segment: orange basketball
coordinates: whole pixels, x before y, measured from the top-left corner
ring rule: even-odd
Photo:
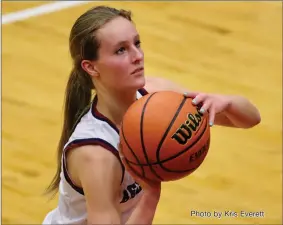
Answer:
[[[191,98],[185,98],[182,94],[169,91],[163,91],[149,94],[139,99],[130,106],[123,118],[120,135],[121,150],[128,168],[134,173],[145,180],[160,181],[171,181],[180,179],[190,174],[200,166],[206,157],[210,144],[210,130],[208,118],[208,113],[201,114],[198,107],[194,106]]]

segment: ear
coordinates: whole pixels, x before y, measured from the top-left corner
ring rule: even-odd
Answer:
[[[94,62],[87,60],[82,60],[81,65],[81,66],[85,72],[86,71],[90,76],[96,77],[94,76],[99,76],[99,73],[96,66]]]

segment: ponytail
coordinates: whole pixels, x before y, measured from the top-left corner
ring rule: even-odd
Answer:
[[[60,140],[58,145],[57,154],[57,170],[55,175],[53,179],[47,189],[46,193],[52,193],[56,194],[59,186],[60,181],[61,163],[61,159],[64,146],[67,142],[71,135],[78,121],[83,113],[89,108],[91,100],[93,86],[92,81],[89,75],[80,67],[78,69],[74,68],[71,72],[66,88],[65,93],[64,116],[64,120],[63,127]]]
[[[69,48],[74,68],[71,73],[66,88],[64,110],[64,122],[61,137],[58,146],[58,154],[57,159],[58,163],[57,167],[57,171],[51,183],[47,189],[47,193],[53,192],[57,192],[60,181],[61,161],[63,149],[70,137],[77,123],[86,110],[88,109],[91,101],[92,91],[94,88],[90,75],[82,69],[81,64],[82,60],[88,60],[93,61],[98,60],[99,56],[98,51],[99,53],[100,42],[97,33],[97,31],[114,18],[122,17],[132,22],[131,16],[131,12],[123,10],[118,10],[114,8],[103,6],[98,6],[87,11],[76,20],[71,29],[69,39]]]

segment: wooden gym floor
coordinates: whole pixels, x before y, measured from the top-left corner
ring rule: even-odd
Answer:
[[[254,129],[246,130],[213,127],[211,148],[203,165],[192,175],[180,181],[164,184],[161,201],[155,219],[155,223],[164,224],[282,224],[282,150],[281,146],[282,124],[282,22],[282,3],[277,2],[109,2],[106,5],[131,9],[134,14],[134,19],[141,34],[143,47],[145,52],[147,73],[156,76],[162,76],[183,84],[189,89],[230,94],[238,94],[246,96],[259,107],[262,117],[262,124]],[[83,5],[5,25],[2,28],[3,83],[2,110],[3,115],[2,146],[2,199],[2,224],[41,223],[46,213],[56,206],[57,199],[48,202],[47,198],[41,195],[55,171],[55,151],[61,128],[63,94],[71,63],[68,53],[68,35],[74,20],[87,9],[100,3],[95,2]],[[192,209],[199,212],[227,211],[264,212],[264,217],[256,218],[222,216],[222,218],[191,216]],[[48,2],[3,2],[2,9],[4,14],[47,3]]]

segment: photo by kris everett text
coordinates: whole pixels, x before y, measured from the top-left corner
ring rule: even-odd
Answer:
[[[195,217],[200,217],[207,218],[212,217],[222,219],[220,218],[229,217],[234,218],[241,217],[252,218],[256,218],[265,217],[265,215],[264,211],[243,211],[245,210],[237,211],[226,210],[224,211],[218,211],[214,210],[210,212],[211,211],[203,211],[191,210],[190,215],[190,216]]]

